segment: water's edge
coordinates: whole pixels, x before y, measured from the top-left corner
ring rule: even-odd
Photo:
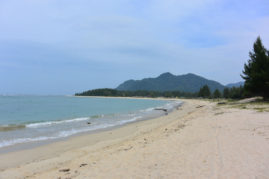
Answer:
[[[123,126],[128,124],[151,119],[166,115],[171,112],[175,109],[179,107],[183,104],[182,102],[178,100],[164,99],[156,99],[159,100],[165,100],[169,102],[166,104],[172,104],[172,106],[167,112],[163,111],[156,112],[156,110],[152,109],[147,109],[143,110],[145,111],[149,110],[150,112],[149,113],[145,113],[144,116],[137,115],[131,118],[126,119],[124,120],[120,120],[112,124],[108,124],[100,126],[94,126],[96,127],[90,129],[88,128],[83,128],[79,131],[68,131],[68,134],[63,131],[62,131],[61,135],[54,137],[44,137],[30,138],[23,141],[17,140],[18,141],[13,141],[13,143],[9,143],[5,146],[2,146],[2,148],[0,148],[0,154],[14,151],[28,149],[39,146],[63,140],[68,140],[68,138],[79,135],[95,133],[106,130],[111,130],[115,128]],[[75,119],[62,121],[56,121],[39,123],[33,124],[29,124],[22,127],[24,127],[33,128],[41,126],[45,126],[49,127],[51,124],[72,123],[70,122],[85,121],[89,119],[83,118],[79,118]],[[8,127],[12,127],[14,126],[10,126]],[[95,117],[98,118],[99,116]]]

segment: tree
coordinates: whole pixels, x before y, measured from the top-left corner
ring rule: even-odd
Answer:
[[[199,97],[208,98],[212,95],[211,94],[209,87],[206,85],[205,85],[201,88],[200,89],[198,95]]]
[[[241,85],[240,87],[232,87],[229,92],[229,98],[234,99],[242,99],[244,96],[244,89]]]
[[[216,89],[213,94],[213,98],[220,98],[221,96],[221,94],[219,90],[217,89]]]
[[[229,88],[224,88],[223,95],[223,97],[227,99],[228,97],[229,99],[229,95],[230,91]]]
[[[263,45],[260,37],[258,37],[253,46],[253,51],[249,53],[249,55],[250,59],[249,59],[247,64],[244,65],[243,75],[240,76],[244,79],[245,79],[245,83],[244,87],[246,91],[247,92],[252,94],[253,95],[258,95],[263,96],[264,100],[269,98],[269,52]]]

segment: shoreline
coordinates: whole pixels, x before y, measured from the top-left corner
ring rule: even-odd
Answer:
[[[90,145],[94,145],[99,142],[92,138],[99,138],[103,141],[109,140],[116,136],[110,136],[108,135],[119,130],[125,130],[125,128],[132,128],[131,126],[137,125],[141,126],[147,123],[152,123],[149,121],[160,120],[167,115],[162,115],[157,117],[144,119],[130,122],[106,128],[90,131],[78,133],[70,136],[51,140],[47,141],[39,141],[27,143],[23,143],[17,144],[13,146],[8,146],[0,149],[0,161],[5,161],[14,155],[21,156],[25,155],[24,152],[30,155],[33,151],[37,154],[27,159],[23,157],[18,157],[17,160],[19,161],[13,161],[7,164],[0,163],[0,171],[9,167],[14,167],[32,161],[37,160],[42,157],[37,153],[45,153],[44,157],[45,156],[50,157],[54,156],[71,149],[82,147],[85,145],[82,139],[91,138]],[[173,101],[181,101],[180,107],[184,105],[183,101],[179,99],[166,99],[162,99],[162,100]],[[119,98],[131,99],[147,99],[152,100],[151,98],[123,97]],[[178,110],[174,108],[168,115],[171,115]],[[50,152],[47,153],[51,147],[57,150]],[[69,144],[73,142],[77,145]],[[91,96],[84,96],[87,97],[93,97]],[[110,97],[113,98],[117,98],[119,97]],[[155,98],[156,100],[160,100],[160,99]],[[107,98],[106,96],[102,98]]]
[[[217,105],[216,102],[201,100],[192,100],[180,99],[184,103],[182,107],[166,116],[144,121],[133,123],[108,131],[104,131],[97,134],[87,135],[72,137],[68,140],[21,152],[17,152],[7,155],[0,155],[0,161],[5,161],[6,163],[0,162],[0,178],[95,178],[256,178],[267,178],[269,175],[268,166],[269,168],[269,127],[269,112],[259,112],[252,109],[244,109],[232,107],[228,105]]]
[[[142,120],[147,120],[158,117],[159,117],[165,114],[153,112],[156,110],[152,110],[152,114],[148,113],[149,114],[142,114],[137,120],[135,116],[134,118],[127,118],[126,119],[127,115],[124,120],[118,124],[112,125],[101,127],[101,126],[95,129],[93,125],[93,129],[89,128],[88,130],[80,131],[77,128],[78,132],[67,136],[61,137],[54,137],[50,139],[44,140],[35,140],[27,142],[20,142],[13,144],[5,146],[5,143],[0,149],[0,154],[22,150],[34,148],[39,146],[46,145],[51,143],[58,142],[62,140],[66,140],[71,137],[81,135],[90,134],[105,130],[111,130],[114,128],[119,127],[124,125]],[[160,100],[168,101],[168,103],[173,103],[174,108],[170,108],[173,110],[177,107],[181,105],[179,100],[175,99],[160,99],[140,98],[135,97],[133,98],[125,98],[123,99],[128,99],[155,100],[162,101]],[[12,125],[5,127],[3,127],[4,131],[8,131],[7,128],[10,131],[16,131],[16,129],[26,128],[28,124],[21,124],[17,125]],[[89,96],[92,98],[110,98],[108,97],[93,97]],[[53,124],[53,122],[57,123],[59,121],[52,121]],[[87,116],[88,120],[92,118]],[[87,122],[85,116],[85,123]],[[179,101],[177,105],[176,101]],[[116,97],[111,97],[114,98]],[[64,119],[63,122],[64,124]],[[61,122],[60,120],[59,123]],[[46,123],[48,122],[43,122]]]
[[[82,97],[91,98],[116,98],[131,99],[141,99],[156,100],[165,100],[169,101],[170,100],[172,101],[184,99],[185,98],[174,98],[158,97],[154,98],[148,97],[140,97],[138,96],[130,97],[114,96],[78,96],[72,95],[74,96],[66,96],[69,97],[80,97],[84,98]]]

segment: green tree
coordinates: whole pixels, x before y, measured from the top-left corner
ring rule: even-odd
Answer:
[[[250,59],[249,59],[247,64],[244,65],[243,75],[241,75],[244,80],[245,78],[245,83],[244,87],[247,93],[249,93],[253,95],[258,95],[263,96],[264,100],[269,98],[269,52],[263,45],[260,37],[258,37],[253,46],[253,51],[249,53]]]
[[[229,94],[230,92],[229,88],[224,88],[223,95],[224,98],[229,98]]]
[[[241,85],[240,87],[232,87],[229,92],[229,98],[236,99],[242,99],[244,96],[244,89]]]
[[[211,94],[209,87],[206,85],[205,85],[201,88],[200,89],[200,90],[198,94],[199,97],[208,98],[212,95]]]
[[[221,94],[219,90],[217,89],[216,89],[213,94],[213,98],[220,98],[221,96]]]

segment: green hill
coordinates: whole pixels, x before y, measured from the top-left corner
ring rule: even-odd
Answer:
[[[199,91],[200,88],[205,85],[208,85],[211,91],[215,91],[213,90],[218,89],[221,91],[226,87],[215,81],[207,79],[197,75],[189,73],[190,74],[180,75],[177,76],[170,73],[164,73],[159,76],[155,78],[147,78],[140,80],[130,80],[126,81],[118,86],[116,89],[118,90],[125,91],[136,91],[140,90],[151,91],[161,91],[159,92],[168,91],[174,91],[191,92],[195,92]]]
[[[244,81],[242,81],[240,82],[227,84],[226,87],[230,88],[235,87],[245,86],[244,85]]]

